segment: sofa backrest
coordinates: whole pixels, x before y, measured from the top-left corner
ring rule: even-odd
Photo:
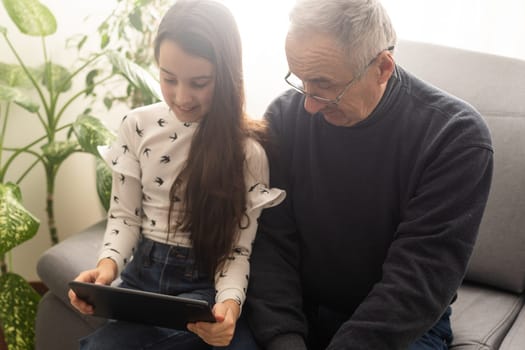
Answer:
[[[400,41],[394,56],[399,64],[420,78],[472,104],[484,117],[491,131],[494,149],[494,175],[490,195],[481,225],[477,242],[468,269],[466,280],[485,284],[521,294],[525,289],[525,61],[441,46],[407,41]]]

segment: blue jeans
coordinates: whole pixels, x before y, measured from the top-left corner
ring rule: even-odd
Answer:
[[[215,295],[215,290],[212,278],[199,272],[195,267],[191,248],[187,248],[159,243],[143,238],[132,260],[121,274],[121,287],[204,300],[213,306]],[[80,340],[80,350],[87,350],[117,350],[121,349],[162,350],[172,349],[179,350],[217,349],[205,343],[196,335],[188,331],[178,330],[113,320],[109,321],[93,333]],[[242,316],[237,322],[234,338],[229,346],[220,349],[238,350],[243,349],[249,350],[258,348],[244,318]]]
[[[451,342],[453,337],[450,322],[451,308],[449,306],[438,322],[426,333],[419,339],[415,342],[409,346],[408,350],[447,350]]]

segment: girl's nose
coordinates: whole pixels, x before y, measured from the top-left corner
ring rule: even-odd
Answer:
[[[186,104],[190,103],[192,100],[192,95],[191,90],[186,87],[185,87],[181,84],[177,84],[179,85],[174,88],[174,91],[175,103],[180,106],[184,106]]]

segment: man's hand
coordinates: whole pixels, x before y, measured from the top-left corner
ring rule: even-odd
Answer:
[[[96,268],[82,272],[75,279],[75,281],[108,285],[117,278],[117,266],[114,260],[107,258],[100,260]],[[76,294],[70,288],[68,294],[71,304],[82,313],[90,315],[94,312],[93,306],[78,298]]]
[[[192,332],[196,334],[208,344],[214,346],[225,346],[229,345],[234,335],[236,323],[240,313],[240,307],[236,301],[229,299],[221,303],[216,303],[213,308],[213,312],[216,320],[216,323],[203,322],[189,323],[187,327]]]

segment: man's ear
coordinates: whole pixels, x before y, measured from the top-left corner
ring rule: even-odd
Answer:
[[[378,83],[383,84],[387,83],[394,71],[395,66],[395,62],[393,56],[391,52],[387,50],[385,50],[377,57],[377,61],[376,66],[379,72],[378,77]]]

